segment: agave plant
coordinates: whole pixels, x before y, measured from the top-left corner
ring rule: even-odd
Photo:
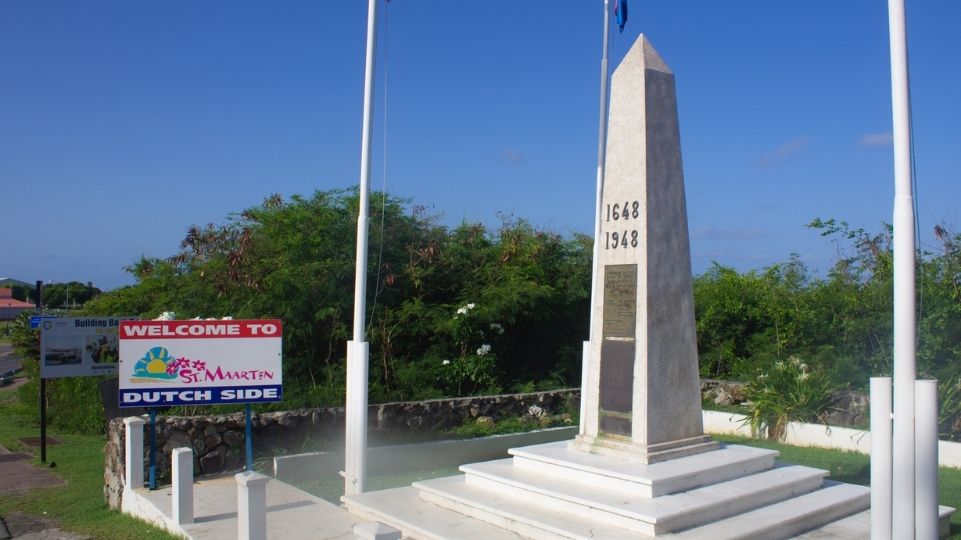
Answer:
[[[833,406],[835,388],[824,374],[813,370],[798,358],[793,357],[786,361],[779,361],[769,370],[757,373],[744,389],[751,409],[746,421],[750,426],[754,437],[764,433],[772,440],[784,440],[787,424],[792,421],[824,421],[826,414]]]
[[[938,418],[939,432],[939,436],[943,438],[952,439],[958,435],[954,432],[954,428],[961,417],[961,377],[957,379],[939,382],[938,389],[939,419]]]

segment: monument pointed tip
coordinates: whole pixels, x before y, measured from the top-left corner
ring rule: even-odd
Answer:
[[[638,62],[642,64],[644,68],[671,74],[672,72],[658,52],[654,48],[650,41],[644,34],[640,34],[631,48],[625,56],[622,63],[629,63]]]

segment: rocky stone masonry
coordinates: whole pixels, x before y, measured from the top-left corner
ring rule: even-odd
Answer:
[[[842,427],[860,427],[866,429],[869,421],[869,395],[851,390],[839,390],[834,393],[834,403],[832,408],[827,414],[824,419],[828,425]],[[722,406],[741,405],[747,401],[744,392],[745,383],[741,382],[710,379],[701,379],[701,388],[702,402]]]
[[[371,405],[368,414],[371,445],[408,441],[458,426],[472,420],[495,421],[503,417],[552,415],[579,408],[580,389],[563,389],[549,392],[431,400],[418,402],[399,402]],[[245,461],[244,450],[245,427],[243,413],[229,415],[185,417],[158,417],[157,449],[157,475],[162,480],[169,478],[170,456],[173,449],[179,447],[193,447],[195,476],[242,470]],[[257,414],[253,416],[255,452],[264,455],[317,451],[342,445],[345,418],[342,406]],[[111,507],[119,508],[123,487],[124,455],[124,426],[121,417],[110,422],[105,450],[104,496]],[[868,396],[853,391],[843,390],[837,393],[836,409],[825,418],[830,426],[852,426],[866,423],[868,416]],[[704,401],[722,405],[736,405],[745,402],[742,382],[701,379],[701,394]],[[146,467],[150,435],[144,434]]]
[[[564,389],[549,392],[430,400],[417,402],[399,402],[371,405],[368,412],[370,445],[409,442],[484,417],[496,420],[505,417],[521,417],[528,415],[558,414],[566,410],[576,410],[579,400],[579,389]],[[208,475],[241,470],[244,465],[245,423],[243,413],[227,415],[184,417],[157,416],[157,477],[162,481],[169,478],[171,452],[175,447],[190,447],[194,451],[194,475]],[[341,446],[344,439],[345,412],[342,406],[256,414],[252,418],[255,455],[268,455],[316,451]],[[104,491],[107,502],[112,508],[119,508],[123,490],[125,459],[123,454],[125,433],[122,418],[116,418],[109,423],[105,456]],[[144,431],[144,465],[148,462],[149,432]]]

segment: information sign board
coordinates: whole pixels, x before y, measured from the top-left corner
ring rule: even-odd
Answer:
[[[147,407],[171,405],[274,402],[282,400],[282,324],[280,320],[186,320],[182,321],[123,321],[120,326],[119,341],[119,406],[124,407]]]
[[[40,376],[46,378],[109,375],[117,373],[118,351],[118,328],[122,319],[101,317],[77,318],[51,318],[47,317],[40,320],[41,338],[41,353]]]

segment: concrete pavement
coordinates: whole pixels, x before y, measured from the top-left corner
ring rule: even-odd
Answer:
[[[187,525],[181,525],[174,522],[172,515],[172,487],[166,486],[153,491],[141,488],[125,492],[123,500],[124,512],[172,532],[193,540],[232,540],[238,536],[237,502],[238,488],[233,474],[225,476],[197,479],[193,485],[194,499],[194,523]],[[275,479],[271,479],[267,485],[266,501],[267,538],[335,540],[352,540],[358,538],[354,532],[354,526],[368,521],[348,513],[344,509]]]
[[[13,356],[13,348],[8,344],[0,343],[0,380],[15,372],[20,370],[22,368],[20,359]]]
[[[30,463],[32,456],[24,453],[12,453],[0,445],[0,494],[5,495],[46,487],[54,488],[65,483],[62,478]],[[84,540],[88,537],[60,530],[54,521],[43,517],[12,512],[0,517],[0,540],[14,539],[21,540]]]

